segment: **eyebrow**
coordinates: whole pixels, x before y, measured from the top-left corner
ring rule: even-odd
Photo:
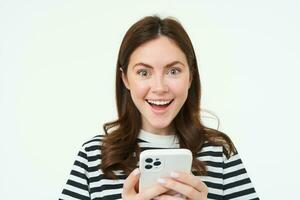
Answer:
[[[154,67],[150,65],[142,62],[138,62],[140,63],[136,63],[133,67],[133,70],[136,66],[140,66],[140,65],[148,68],[152,68]],[[166,68],[168,68],[176,64],[180,64],[184,66],[185,66],[182,62],[178,61],[174,61],[164,66]]]

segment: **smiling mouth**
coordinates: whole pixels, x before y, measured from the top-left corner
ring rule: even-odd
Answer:
[[[151,107],[158,108],[164,108],[170,105],[174,100],[175,99],[169,100],[151,100],[147,99],[146,101]]]

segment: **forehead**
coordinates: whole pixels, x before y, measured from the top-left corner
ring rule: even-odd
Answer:
[[[153,40],[147,42],[143,44],[134,50],[130,57],[129,62],[129,67],[131,67],[137,63],[141,62],[146,63],[153,66],[164,66],[164,65],[175,61],[179,61],[184,64],[187,65],[187,61],[186,57],[184,53],[173,40],[165,36],[161,36]]]

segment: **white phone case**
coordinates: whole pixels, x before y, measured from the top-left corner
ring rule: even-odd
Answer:
[[[192,158],[192,154],[190,150],[186,149],[156,149],[154,150],[144,150],[140,155],[140,164],[139,168],[141,173],[140,177],[139,186],[139,190],[142,191],[156,183],[158,178],[163,177],[168,177],[172,171],[179,171],[191,173]]]

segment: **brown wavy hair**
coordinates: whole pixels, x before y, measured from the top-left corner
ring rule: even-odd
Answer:
[[[130,57],[134,50],[142,44],[155,39],[161,36],[165,36],[173,40],[183,52],[186,56],[190,72],[192,76],[192,81],[186,101],[173,121],[175,132],[179,140],[180,148],[186,148],[192,151],[193,157],[192,168],[201,175],[205,175],[207,171],[204,163],[196,158],[197,153],[201,151],[205,142],[209,142],[213,145],[222,145],[226,156],[236,153],[234,146],[229,137],[220,131],[206,127],[201,123],[200,108],[201,87],[196,56],[190,39],[183,27],[178,21],[172,18],[168,18],[162,19],[157,16],[147,16],[132,25],[126,33],[120,46],[116,68],[116,99],[118,115],[118,119],[114,121],[106,123],[103,126],[106,136],[104,137],[101,149],[102,161],[100,167],[106,177],[114,179],[115,177],[114,170],[123,170],[127,176],[137,165],[140,149],[137,142],[137,138],[141,128],[141,115],[131,99],[130,91],[125,86],[122,80],[122,71],[126,75]]]

